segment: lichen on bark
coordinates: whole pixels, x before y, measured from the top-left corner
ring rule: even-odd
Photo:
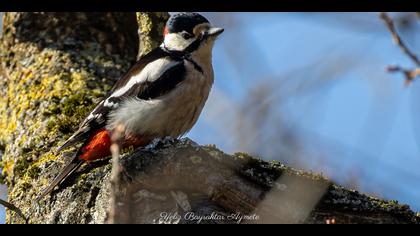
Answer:
[[[3,31],[0,48],[0,130],[0,146],[4,148],[4,154],[1,162],[3,182],[7,183],[9,190],[9,199],[24,209],[30,202],[59,170],[65,160],[62,156],[54,153],[54,149],[68,138],[88,112],[100,101],[120,76],[135,62],[139,46],[137,31],[137,22],[135,13],[5,13],[3,19]],[[8,212],[6,221],[10,222],[12,213]]]
[[[85,165],[59,189],[37,203],[32,202],[39,193],[62,168],[66,153],[71,154],[75,148],[69,150],[62,154],[55,154],[54,149],[65,141],[88,112],[102,99],[122,73],[136,60],[137,54],[143,55],[160,43],[164,24],[168,13],[83,13],[6,13],[4,17],[3,34],[0,43],[0,146],[5,150],[1,162],[3,180],[9,187],[9,201],[19,207],[29,219],[29,223],[106,223],[109,201],[111,164],[106,160]],[[323,223],[332,218],[338,223],[418,223],[420,218],[405,205],[373,198],[332,184],[321,176],[294,170],[276,162],[265,162],[243,153],[229,155],[212,146],[201,146],[188,139],[178,140],[156,140],[152,145],[129,151],[121,156],[122,176],[122,195],[126,196],[129,204],[121,204],[122,209],[129,214],[130,223],[198,223],[198,221],[161,219],[160,215],[163,211],[179,214],[191,211],[199,215],[207,215],[213,212],[226,216],[232,213],[251,214],[256,212],[265,218],[247,223],[289,223]],[[309,208],[302,207],[308,202],[296,197],[302,195],[302,190],[316,195]],[[23,219],[7,210],[7,223],[23,223]],[[238,220],[204,220],[203,223],[238,223]]]
[[[138,54],[138,58],[146,54],[156,47],[159,46],[160,40],[154,40],[163,38],[163,33],[166,22],[170,15],[166,12],[137,12],[136,14],[137,18],[139,39],[140,45]]]

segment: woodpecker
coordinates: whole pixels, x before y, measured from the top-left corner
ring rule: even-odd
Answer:
[[[72,159],[41,194],[38,200],[48,194],[84,163],[104,158],[110,155],[111,136],[119,124],[125,127],[121,144],[123,148],[145,146],[156,138],[170,137],[179,138],[191,129],[196,122],[206,102],[214,80],[214,74],[212,64],[212,51],[215,40],[224,30],[223,28],[212,27],[209,21],[199,13],[178,13],[171,16],[165,25],[163,41],[161,45],[139,59],[116,83],[106,97],[101,101],[97,105],[81,123],[78,129],[63,145],[58,148],[57,152],[79,143],[83,143]]]

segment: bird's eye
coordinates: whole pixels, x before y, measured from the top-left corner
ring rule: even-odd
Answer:
[[[189,39],[193,37],[193,35],[189,33],[184,31],[184,32],[181,33],[182,37],[185,39]]]

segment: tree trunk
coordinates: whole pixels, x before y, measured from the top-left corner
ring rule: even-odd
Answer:
[[[6,13],[4,17],[3,34],[0,47],[1,72],[0,77],[0,140],[4,153],[2,160],[3,180],[9,187],[8,200],[19,208],[31,223],[108,223],[111,193],[117,193],[118,204],[113,205],[119,213],[116,222],[129,223],[327,223],[419,223],[419,218],[407,206],[370,197],[333,185],[322,177],[294,170],[275,162],[267,163],[243,154],[228,155],[212,146],[200,146],[188,139],[156,141],[147,147],[129,151],[121,156],[120,165],[119,185],[113,190],[110,183],[111,165],[109,160],[95,162],[84,166],[58,189],[38,203],[32,202],[61,169],[75,148],[61,154],[54,154],[55,148],[66,140],[89,111],[102,99],[122,73],[135,61],[138,55],[143,55],[159,44],[164,23],[168,17],[166,13],[82,13]],[[7,223],[24,223],[23,219],[11,211],[7,211]]]
[[[79,123],[95,105],[107,92],[119,77],[134,63],[139,52],[146,53],[151,47],[143,47],[139,50],[139,32],[142,37],[142,45],[155,46],[161,38],[162,26],[168,17],[168,13],[139,13],[139,25],[135,13],[6,13],[3,18],[3,32],[0,48],[1,67],[0,72],[0,141],[5,153],[2,159],[3,178],[9,189],[9,200],[24,208],[38,195],[41,188],[46,186],[53,176],[57,174],[66,159],[52,152],[57,146],[65,141],[77,127]],[[7,222],[18,222],[8,211]]]

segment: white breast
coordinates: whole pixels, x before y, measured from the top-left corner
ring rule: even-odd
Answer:
[[[165,95],[155,99],[147,100],[142,100],[135,98],[130,99],[125,102],[115,112],[111,113],[107,127],[110,131],[118,124],[123,124],[127,132],[139,135],[146,135],[154,137],[162,137],[167,136],[178,137],[184,134],[190,130],[196,122],[201,112],[208,97],[213,81],[213,70],[210,62],[206,68],[200,64],[203,70],[203,74],[196,70],[190,61],[184,60],[187,72],[186,79],[182,82],[174,89]]]

